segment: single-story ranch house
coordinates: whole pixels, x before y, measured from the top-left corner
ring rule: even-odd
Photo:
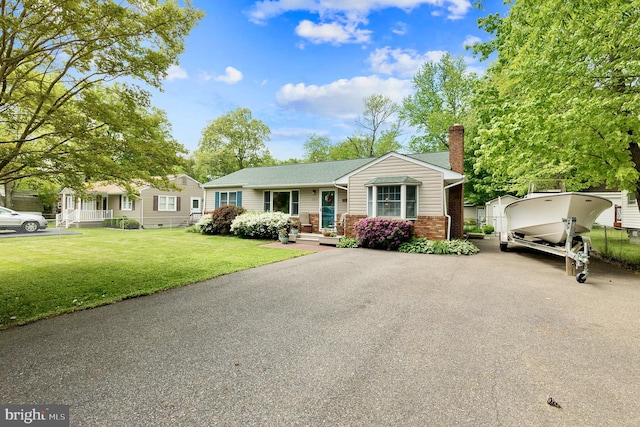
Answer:
[[[103,183],[96,183],[82,197],[76,194],[72,189],[66,188],[61,191],[61,205],[60,212],[56,217],[56,226],[70,227],[95,226],[101,226],[104,219],[116,217],[125,217],[136,220],[145,228],[185,226],[192,224],[201,217],[203,192],[199,182],[185,174],[168,177],[169,181],[176,185],[179,189],[171,190],[160,190],[149,185],[145,184],[134,186],[136,194],[131,196],[124,187],[115,184]]]
[[[394,152],[375,158],[293,164],[265,167],[245,168],[202,185],[205,190],[205,212],[227,204],[241,206],[248,210],[263,211],[281,211],[299,219],[304,231],[318,232],[327,227],[347,236],[354,236],[354,225],[362,218],[381,217],[400,218],[414,221],[414,235],[435,240],[463,237],[463,186],[465,179],[463,166],[464,128],[460,124],[449,128],[449,151],[406,155]]]

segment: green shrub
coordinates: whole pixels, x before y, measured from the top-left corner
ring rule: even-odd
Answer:
[[[358,242],[356,238],[350,238],[344,237],[342,238],[341,238],[336,246],[338,248],[357,248],[359,247]]]
[[[399,252],[408,253],[437,254],[471,255],[479,252],[478,248],[470,242],[464,240],[434,241],[423,238],[414,238],[411,241],[402,243],[398,249]]]
[[[204,214],[196,224],[201,233],[210,235],[221,234],[229,234],[232,222],[239,215],[247,211],[242,207],[230,205],[226,205],[216,209],[212,212],[208,214]]]
[[[493,234],[495,229],[493,225],[485,225],[483,228],[483,232],[486,234]]]
[[[243,238],[262,239],[278,239],[279,231],[283,229],[290,230],[291,218],[287,214],[280,212],[264,212],[248,211],[236,217],[233,221],[230,228],[231,232]]]
[[[138,221],[133,219],[130,219],[126,217],[116,217],[112,218],[103,220],[103,227],[107,228],[128,229],[139,229],[140,225]]]
[[[396,250],[402,243],[410,240],[412,235],[413,225],[411,221],[378,217],[376,218],[366,218],[357,222],[355,226],[356,235],[358,242],[362,247],[376,249]]]
[[[481,227],[474,224],[469,224],[465,223],[465,224],[463,227],[463,231],[466,233],[483,233],[483,229]]]

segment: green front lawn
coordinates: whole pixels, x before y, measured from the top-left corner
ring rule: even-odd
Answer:
[[[262,247],[265,241],[247,240],[234,237],[208,236],[187,232],[183,229],[116,230],[110,229],[80,229],[81,234],[44,237],[33,237],[0,239],[0,329],[54,315],[110,303],[132,297],[144,295],[238,271],[303,255],[310,252]]]

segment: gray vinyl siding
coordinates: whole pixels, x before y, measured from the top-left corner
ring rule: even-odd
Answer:
[[[367,215],[367,190],[364,184],[374,178],[401,176],[409,176],[421,182],[418,194],[419,201],[418,208],[418,216],[438,216],[443,215],[443,176],[441,172],[395,157],[390,157],[353,175],[349,179],[349,198],[348,213]]]
[[[141,193],[142,198],[135,201],[135,211],[123,211],[123,215],[134,218],[144,211],[143,225],[147,228],[159,227],[161,223],[164,227],[180,225],[185,225],[189,219],[191,210],[190,203],[191,197],[198,197],[202,199],[204,193],[198,182],[185,176],[179,176],[171,181],[181,189],[175,190],[159,190],[155,188],[150,188],[144,189]],[[154,211],[154,196],[173,196],[180,197],[180,211]]]

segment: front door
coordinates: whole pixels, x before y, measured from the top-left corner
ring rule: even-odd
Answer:
[[[198,214],[201,213],[201,206],[200,208],[201,202],[201,198],[193,197],[191,199],[191,206],[190,213],[194,213]]]
[[[335,224],[335,216],[336,194],[335,190],[322,190],[321,193],[321,221],[320,228],[334,228]]]

